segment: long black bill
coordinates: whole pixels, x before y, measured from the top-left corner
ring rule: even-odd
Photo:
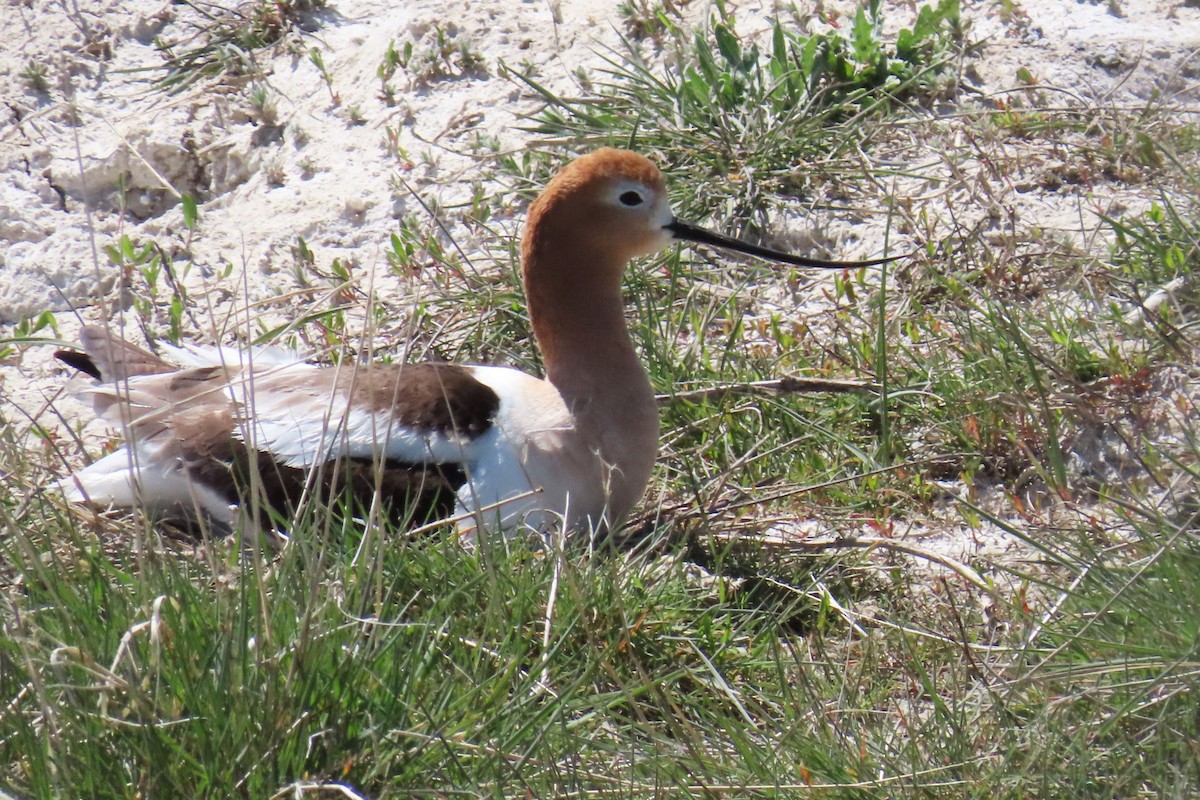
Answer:
[[[806,267],[832,269],[858,268],[875,266],[895,261],[904,256],[887,257],[860,261],[838,261],[817,259],[796,255],[759,246],[721,235],[676,219],[664,227],[677,239],[685,241],[716,246],[759,257],[789,264]]]

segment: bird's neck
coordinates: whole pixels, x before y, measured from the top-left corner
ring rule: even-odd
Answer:
[[[603,466],[597,476],[607,495],[606,507],[610,523],[623,518],[641,498],[658,453],[659,421],[657,406],[652,386],[629,336],[619,287],[575,286],[587,293],[562,295],[572,287],[556,286],[554,281],[532,281],[527,284],[530,318],[544,358],[548,381],[555,387],[571,414],[576,446],[597,456]],[[570,303],[570,297],[587,299]]]
[[[653,400],[651,385],[628,333],[620,287],[578,286],[557,286],[540,282],[529,290],[529,312],[535,335],[542,352],[548,380],[557,388],[569,405],[581,410],[587,407],[595,409],[625,405],[630,401],[646,402],[646,398]],[[562,297],[568,292],[569,301]]]
[[[607,509],[611,521],[623,518],[641,497],[658,454],[659,419],[653,389],[628,332],[620,281],[629,254],[613,251],[612,242],[588,235],[587,220],[556,218],[535,205],[522,251],[523,274],[531,322],[543,357],[549,383],[555,387],[571,415],[573,447],[599,457],[600,473],[596,476],[607,494]]]

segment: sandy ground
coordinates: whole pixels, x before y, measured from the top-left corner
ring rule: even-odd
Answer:
[[[290,38],[294,46],[257,53],[273,111],[263,112],[229,81],[203,81],[174,95],[153,89],[152,81],[164,75],[156,40],[185,42],[204,20],[194,7],[155,0],[101,0],[80,4],[43,0],[8,0],[0,17],[0,95],[5,99],[0,138],[0,339],[22,319],[53,309],[62,339],[71,340],[81,322],[116,318],[132,300],[103,250],[125,236],[138,243],[154,242],[175,258],[174,269],[196,304],[197,341],[232,341],[245,334],[247,305],[262,301],[256,322],[282,320],[311,308],[312,296],[294,297],[296,240],[302,236],[323,269],[337,259],[380,293],[411,294],[414,288],[386,267],[388,240],[406,214],[427,215],[417,196],[439,206],[456,242],[470,254],[482,245],[453,209],[496,187],[479,180],[478,136],[493,137],[500,149],[517,152],[536,143],[521,128],[520,115],[538,107],[528,91],[503,75],[502,64],[534,72],[550,89],[572,93],[577,68],[596,68],[621,34],[616,2],[601,0],[419,0],[403,3],[333,0]],[[970,37],[982,45],[965,66],[966,100],[987,106],[1020,88],[1018,72],[1023,67],[1060,102],[1130,108],[1163,101],[1196,110],[1200,103],[1200,3],[1156,0],[1018,2],[1006,17],[999,2],[963,2]],[[1039,225],[1102,251],[1093,208],[1136,211],[1155,197],[1155,187],[1134,181],[1058,186],[1046,176],[1070,174],[1071,153],[1027,153],[998,179],[981,157],[965,156],[958,162],[980,173],[956,196],[936,200],[986,216],[999,204],[1014,225]],[[418,52],[435,42],[439,32],[482,57],[482,66],[421,80],[397,71],[394,106],[383,97],[377,70],[390,43],[413,42]],[[44,406],[66,375],[44,347],[22,349],[0,366],[2,400],[54,425]],[[853,243],[843,258],[873,252],[883,231],[851,220],[831,221],[833,242]],[[934,145],[915,141],[891,155],[927,165],[970,143],[951,135]],[[743,31],[765,30],[771,4],[731,1]],[[185,229],[179,194],[200,197],[201,222],[194,234]],[[513,203],[492,220],[498,230],[518,231],[522,209]],[[980,551],[976,536],[951,534],[960,555]],[[893,2],[890,24],[909,24],[911,5]],[[695,1],[681,11],[690,20],[704,20],[709,8]],[[25,419],[9,407],[0,418],[23,428]],[[329,81],[308,55],[320,51]],[[30,78],[31,70],[44,76],[44,91]],[[63,399],[65,413],[79,411]]]

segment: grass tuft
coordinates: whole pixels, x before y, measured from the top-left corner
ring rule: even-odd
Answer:
[[[164,75],[156,81],[156,88],[173,93],[183,91],[202,79],[222,76],[255,78],[262,75],[255,62],[255,52],[280,44],[315,12],[324,8],[324,0],[250,0],[241,4],[227,7],[191,2],[185,3],[201,17],[194,33],[185,38],[173,41],[159,40],[154,43],[164,59]]]
[[[941,0],[937,6],[922,6],[913,27],[902,29],[894,42],[883,40],[881,6],[877,1],[861,7],[846,32],[808,33],[779,18],[763,38],[740,32],[731,11],[721,3],[706,28],[693,33],[662,15],[656,18],[667,32],[662,68],[634,39],[622,38],[622,49],[611,54],[599,80],[587,80],[587,94],[574,98],[555,94],[527,73],[509,73],[543,99],[545,107],[531,119],[530,132],[591,146],[602,144],[633,147],[672,167],[685,191],[675,201],[683,214],[697,219],[715,213],[737,224],[763,229],[780,199],[804,194],[814,165],[830,165],[866,144],[879,117],[906,104],[953,90],[957,55],[964,47],[957,0]]]

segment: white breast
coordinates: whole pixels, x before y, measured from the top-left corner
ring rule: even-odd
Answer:
[[[544,533],[565,525],[576,534],[600,524],[606,508],[602,462],[584,441],[558,391],[550,383],[514,369],[480,366],[470,368],[474,377],[494,390],[501,401],[492,429],[478,439],[474,459],[469,465],[469,480],[458,492],[459,513],[472,515],[459,523],[460,534],[468,541],[474,541],[476,528],[501,529],[510,535],[531,530]]]

